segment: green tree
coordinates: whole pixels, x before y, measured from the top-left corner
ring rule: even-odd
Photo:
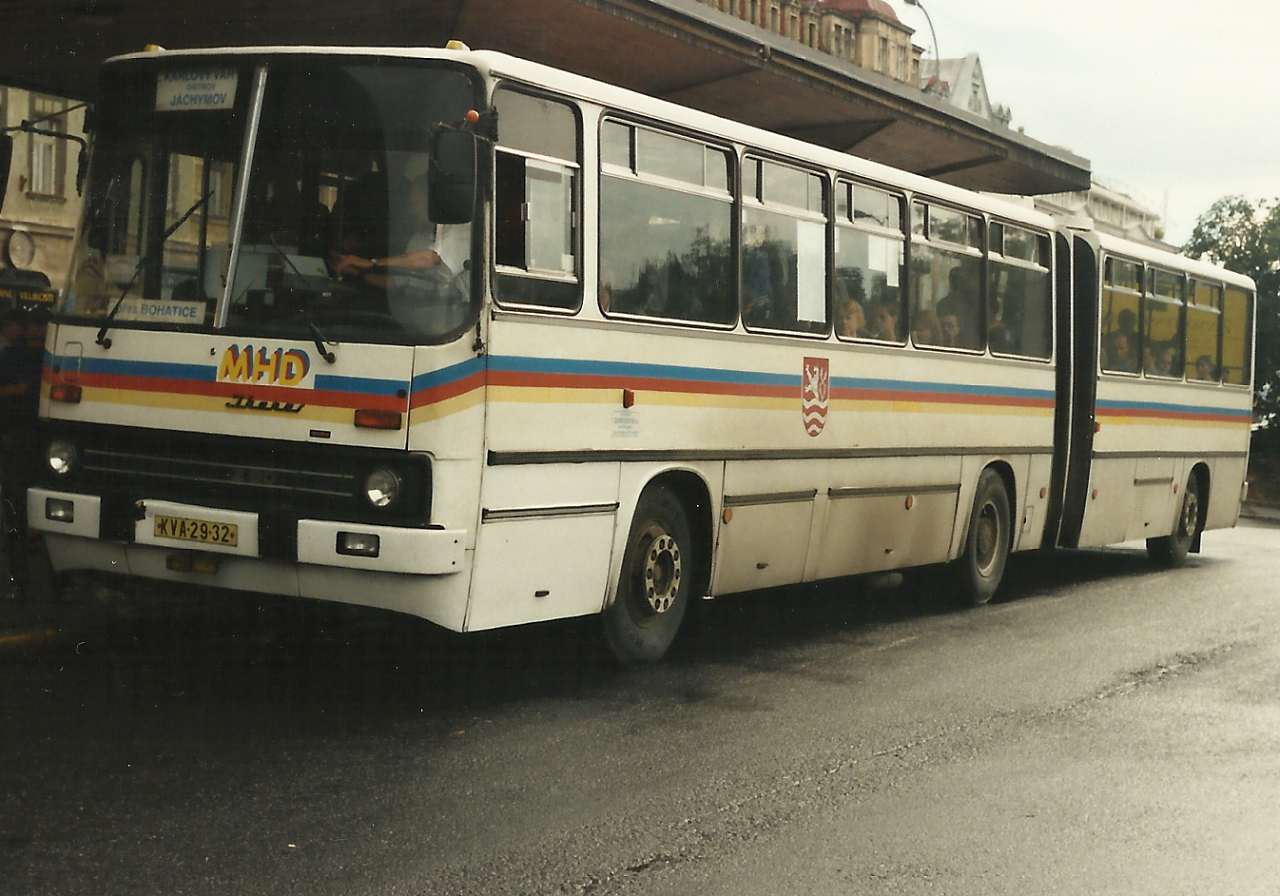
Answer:
[[[1192,234],[1182,251],[1195,258],[1209,258],[1233,271],[1252,277],[1257,285],[1257,329],[1255,359],[1255,419],[1264,425],[1255,442],[1255,448],[1280,454],[1280,199],[1250,201],[1242,196],[1226,196],[1216,201],[1198,219]]]

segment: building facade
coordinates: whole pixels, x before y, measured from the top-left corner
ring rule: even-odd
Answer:
[[[914,30],[901,22],[890,4],[884,0],[698,0],[704,4],[764,29],[904,83],[919,84],[922,48],[911,42]]]
[[[941,97],[952,105],[1004,126],[1009,126],[1012,114],[1008,106],[993,104],[990,99],[980,58],[976,52],[960,58],[922,61],[920,68],[920,82],[923,89],[927,92]]]
[[[82,203],[77,191],[76,176],[80,147],[76,142],[54,137],[11,131],[15,142],[4,204],[0,211],[0,268],[44,272],[55,288],[62,288],[68,270],[73,241]],[[83,136],[84,110],[69,99],[0,85],[0,125],[7,129],[15,127],[25,120],[45,119],[38,124],[41,129]]]
[[[1114,185],[1108,185],[1094,177],[1091,190],[1066,193],[1047,194],[1035,197],[1036,208],[1056,216],[1090,218],[1097,230],[1174,252],[1181,251],[1176,247],[1164,241],[1165,230],[1161,215]]]

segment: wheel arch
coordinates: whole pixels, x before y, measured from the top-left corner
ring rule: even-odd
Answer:
[[[1211,477],[1209,466],[1205,460],[1198,460],[1193,464],[1190,475],[1196,478],[1199,494],[1199,501],[1197,525],[1197,530],[1189,549],[1190,553],[1200,553],[1202,531],[1207,519],[1210,495]]]
[[[673,493],[685,511],[694,543],[697,561],[694,584],[700,591],[694,592],[699,599],[710,587],[715,540],[715,515],[719,486],[713,487],[707,473],[715,472],[687,466],[672,466],[652,469],[634,478],[623,476],[631,481],[625,484],[616,527],[614,559],[604,606],[609,606],[616,597],[625,545],[638,507],[644,494],[654,487],[666,487]]]

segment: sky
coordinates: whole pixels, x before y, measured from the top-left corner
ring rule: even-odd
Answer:
[[[1078,0],[1073,5],[1031,0],[923,0],[933,21],[940,55],[945,59],[979,52],[991,101],[1012,107],[1012,126],[1043,142],[1064,146],[1091,161],[1094,175],[1164,214],[1167,241],[1180,245],[1190,236],[1197,217],[1221,196],[1240,193],[1253,200],[1280,195],[1280,3],[1256,0],[1196,4],[1182,0]],[[891,0],[902,21],[917,30],[913,40],[933,57],[933,42],[924,13],[900,0]]]

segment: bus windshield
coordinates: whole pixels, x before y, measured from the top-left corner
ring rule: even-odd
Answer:
[[[107,70],[83,227],[59,313],[66,318],[107,322],[112,326],[198,330],[223,325],[228,333],[311,339],[319,329],[327,340],[408,343],[437,342],[466,326],[473,317],[475,224],[438,224],[431,220],[427,181],[432,136],[440,126],[455,126],[477,102],[477,84],[458,66],[358,57],[283,57],[268,66],[231,287],[227,290],[240,162],[253,100],[255,68],[241,61],[186,59],[181,66],[123,65]],[[225,323],[215,319],[225,291]]]

